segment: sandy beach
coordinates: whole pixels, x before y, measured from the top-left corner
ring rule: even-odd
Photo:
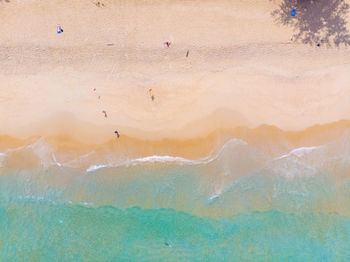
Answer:
[[[186,140],[205,137],[219,129],[230,129],[240,126],[255,128],[263,124],[275,126],[286,131],[301,130],[317,124],[324,124],[350,118],[350,61],[349,50],[344,44],[338,47],[318,46],[291,41],[292,28],[276,23],[271,13],[281,3],[276,1],[121,1],[103,1],[104,5],[99,7],[92,1],[56,1],[17,1],[1,2],[0,14],[4,22],[0,24],[1,37],[0,42],[0,134],[20,138],[28,138],[32,136],[65,136],[86,144],[104,143],[115,138],[114,130],[118,130],[124,136],[145,140],[177,139]],[[57,24],[61,25],[64,30],[62,34],[55,33]],[[156,100],[150,100],[150,87]],[[164,45],[165,40],[173,44],[168,48]],[[108,118],[104,117],[103,110],[107,112]]]

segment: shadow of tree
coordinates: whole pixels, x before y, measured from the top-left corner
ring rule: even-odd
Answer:
[[[346,15],[350,9],[350,5],[343,0],[283,0],[279,7],[271,13],[276,23],[292,27],[294,31],[292,40],[296,41],[300,41],[305,44],[315,45],[316,44],[325,44],[328,46],[350,45],[350,35],[347,28]],[[291,12],[294,8],[297,11],[295,17],[291,16]]]

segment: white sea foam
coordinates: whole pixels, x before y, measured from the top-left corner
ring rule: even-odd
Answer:
[[[322,147],[324,146],[314,146],[312,147],[302,147],[294,149],[287,154],[285,154],[275,159],[276,160],[281,159],[292,156],[295,156],[300,158]]]
[[[220,198],[218,197],[222,194],[221,193],[219,194],[215,194],[211,196],[210,195],[209,201],[213,201],[218,198]]]
[[[101,169],[101,168],[110,167],[110,165],[93,165],[89,167],[86,171],[87,172],[91,172]]]
[[[118,167],[127,166],[135,166],[142,163],[175,163],[181,165],[190,165],[201,164],[204,162],[199,160],[198,161],[194,160],[185,159],[185,158],[169,156],[165,155],[166,156],[161,156],[153,155],[155,156],[151,156],[140,158],[128,160],[118,163],[113,164],[109,164],[91,165],[88,169],[87,167],[86,172],[91,172],[104,168]]]
[[[0,153],[0,167],[2,167],[2,163],[4,158],[6,155],[5,153]]]
[[[26,195],[25,196],[19,195],[17,198],[17,199],[22,200],[28,200],[43,201],[51,201],[51,200],[42,196]]]
[[[116,167],[125,166],[134,166],[143,163],[175,163],[179,165],[196,165],[207,164],[214,161],[218,158],[223,154],[225,149],[230,146],[242,145],[244,146],[249,145],[245,141],[238,139],[231,139],[224,144],[218,153],[212,157],[212,154],[204,158],[197,160],[193,160],[180,157],[176,156],[162,155],[164,156],[156,155],[139,158],[127,160],[119,163],[109,164],[92,165],[86,169],[86,172],[92,172],[102,168]]]
[[[52,154],[52,158],[54,162],[55,162],[57,166],[62,167],[62,164],[58,162],[57,161],[55,156],[53,152]]]
[[[116,160],[111,163],[103,164],[99,164],[97,163],[89,166],[86,170],[86,172],[92,172],[102,168],[114,167],[127,166],[134,166],[139,164],[148,163],[175,163],[179,165],[195,165],[206,164],[214,161],[221,156],[228,147],[232,147],[240,145],[244,146],[248,145],[245,141],[238,139],[231,139],[222,146],[219,151],[215,153],[213,152],[206,157],[198,160],[187,159],[179,156],[159,155],[148,156],[140,158],[123,160]],[[29,145],[21,146],[16,148],[10,149],[3,153],[0,153],[0,159],[8,154],[13,152],[22,150],[29,149],[36,155],[40,158],[41,165],[46,168],[52,165],[55,165],[61,167],[66,167],[79,168],[81,160],[86,163],[92,160],[90,157],[94,155],[95,151],[90,152],[76,159],[61,163],[57,161],[56,157],[50,145],[46,142],[44,138],[40,138],[33,143]]]
[[[140,158],[135,159],[130,161],[130,164],[141,163],[147,162],[150,163],[158,163],[175,162],[179,164],[198,164],[204,162],[201,160],[197,160],[199,161],[193,160],[191,160],[180,157],[168,156],[169,155],[160,156],[154,155],[152,156],[151,156]]]
[[[83,168],[88,173],[96,171],[103,168],[126,167],[151,164],[171,164],[181,166],[204,165],[219,161],[218,164],[227,170],[228,173],[236,172],[236,166],[244,171],[244,167],[239,167],[244,159],[262,159],[262,164],[272,171],[291,177],[307,174],[308,175],[318,173],[319,169],[323,168],[325,159],[328,159],[327,168],[332,168],[332,165],[341,162],[345,167],[349,160],[348,148],[339,146],[344,144],[343,140],[328,144],[319,146],[305,147],[296,148],[287,153],[271,160],[254,147],[250,147],[246,141],[239,139],[230,139],[218,150],[213,151],[206,157],[197,160],[184,158],[179,156],[163,155],[155,155],[132,159],[122,159],[112,152],[107,155],[100,155],[93,151],[81,156],[74,160],[69,160],[65,162],[58,162],[51,146],[46,143],[45,139],[41,138],[32,144],[8,150],[0,153],[0,166],[3,166],[5,157],[11,157],[11,152],[22,150],[29,150],[40,158],[42,167],[56,166],[61,167]],[[213,199],[215,199],[218,192],[213,192]],[[249,158],[244,157],[247,153]],[[249,163],[244,163],[244,165],[249,165]]]
[[[44,138],[40,138],[31,144],[22,146],[15,148],[9,149],[4,153],[0,153],[0,156],[7,156],[11,154],[12,153],[17,152],[23,150],[28,150],[32,153],[36,155],[40,160],[41,166],[45,167],[46,168],[54,164],[59,165],[60,163],[56,162],[54,158],[51,146],[46,142]]]
[[[291,150],[290,152],[272,160],[268,166],[273,172],[284,176],[288,178],[311,176],[316,174],[320,171],[319,169],[325,158],[324,153],[328,147],[328,145],[321,145],[323,146],[302,147]]]

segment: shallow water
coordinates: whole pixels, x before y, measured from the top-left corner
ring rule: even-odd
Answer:
[[[31,145],[3,152],[0,157],[0,261],[348,261],[350,257],[350,179],[350,137],[347,132],[343,137],[329,144],[294,149],[279,156],[271,156],[241,140],[233,139],[227,142],[218,153],[198,161],[169,156],[152,156],[134,159],[115,159],[112,154],[98,155],[94,152],[59,163],[49,145],[42,139]]]

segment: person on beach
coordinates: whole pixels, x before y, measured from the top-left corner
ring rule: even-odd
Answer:
[[[57,25],[57,34],[59,34],[63,33],[63,29],[62,29],[61,25]]]
[[[171,44],[171,42],[167,41],[163,43],[169,48]]]
[[[120,136],[117,130],[114,131],[114,132],[117,136],[118,139]]]
[[[152,89],[149,89],[149,93],[152,100],[153,102],[154,100],[154,96],[152,92]]]
[[[105,118],[107,118],[107,114],[105,110],[103,110],[102,113],[104,114]]]
[[[104,4],[100,2],[96,2],[98,3],[94,4],[98,7],[104,7]]]

